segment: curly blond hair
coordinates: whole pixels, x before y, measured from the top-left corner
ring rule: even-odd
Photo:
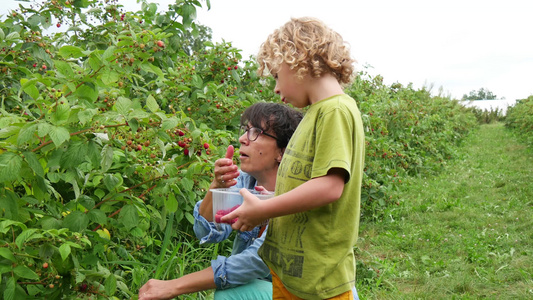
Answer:
[[[308,74],[313,77],[317,78],[326,73],[330,73],[334,75],[340,84],[346,84],[351,82],[353,78],[355,60],[351,56],[349,47],[338,33],[329,28],[321,21],[317,19],[308,17],[294,18],[268,36],[267,40],[261,45],[257,58],[259,66],[257,73],[261,76],[275,75],[279,70],[282,63],[286,63],[291,69],[296,70],[296,76],[301,79]]]

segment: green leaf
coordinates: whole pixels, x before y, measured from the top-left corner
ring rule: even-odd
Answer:
[[[66,151],[61,157],[60,163],[61,167],[66,169],[76,167],[86,160],[87,152],[88,148],[86,144],[81,141],[72,141]]]
[[[164,77],[164,75],[161,69],[158,67],[149,63],[145,63],[141,65],[141,69],[146,72],[153,73],[157,75],[159,76],[157,77]]]
[[[133,118],[128,121],[128,125],[129,125],[132,131],[133,132],[137,132],[137,130],[139,126],[138,120],[134,118]]]
[[[109,191],[113,191],[118,185],[120,181],[119,180],[119,179],[112,174],[106,174],[103,180],[106,187]]]
[[[193,215],[189,212],[186,212],[185,215],[186,219],[192,224],[194,224],[194,219]]]
[[[17,139],[17,145],[20,146],[34,138],[34,135],[38,127],[38,125],[34,123],[29,123],[25,125],[24,125],[19,132]]]
[[[67,128],[54,126],[54,127],[50,130],[49,135],[53,142],[56,147],[58,147],[66,141],[70,140],[70,134],[68,130],[66,129]]]
[[[7,41],[15,40],[20,38],[20,34],[18,32],[14,31],[7,35],[6,40]]]
[[[86,229],[89,223],[89,221],[88,216],[84,213],[80,211],[74,211],[72,212],[66,216],[63,222],[63,226],[75,232],[80,232]]]
[[[93,209],[88,212],[88,216],[91,221],[98,224],[106,224],[107,222],[107,217],[105,213],[98,209]]]
[[[108,70],[110,71],[105,72],[101,75],[101,79],[104,84],[107,85],[111,85],[111,84],[116,82],[119,80],[120,76],[118,73],[112,70]]]
[[[72,79],[74,78],[74,72],[70,64],[64,61],[56,60],[54,60],[54,65],[58,72],[67,78]]]
[[[6,284],[5,290],[3,295],[5,300],[13,300],[15,299],[15,295],[16,285],[15,277],[10,277],[12,278],[9,278]]]
[[[101,167],[102,173],[106,172],[111,166],[113,162],[113,148],[107,145],[103,147],[101,155]]]
[[[91,163],[94,169],[97,169],[101,161],[101,150],[99,149],[99,145],[94,140],[90,140],[88,144],[87,153],[87,157],[88,159]]]
[[[5,152],[2,154],[0,154],[0,182],[13,181],[17,179],[22,165],[22,158],[18,155],[14,153],[10,152]]]
[[[113,60],[115,48],[115,46],[109,46],[111,47],[107,47],[107,48],[104,52],[102,56],[103,61],[104,60],[108,60],[109,61]],[[111,59],[107,59],[111,57],[113,58]]]
[[[21,128],[18,126],[11,126],[1,129],[0,130],[0,139],[6,139],[12,136],[16,135],[20,132]]]
[[[96,101],[98,97],[98,92],[92,83],[86,83],[76,89],[76,95],[81,98],[84,99],[88,100],[92,102]]]
[[[122,207],[122,208],[119,214],[119,219],[121,222],[126,228],[128,230],[132,229],[134,227],[138,224],[138,213],[136,207],[133,205],[129,204]]]
[[[1,256],[13,262],[16,262],[16,258],[15,257],[11,251],[10,249],[1,247],[3,248],[0,248],[0,256]]]
[[[4,40],[5,39],[5,35],[4,31],[0,28],[0,40]]]
[[[232,76],[234,80],[238,83],[242,82],[241,81],[240,77],[237,71],[236,70],[232,70],[231,73]]]
[[[111,296],[115,294],[117,287],[117,283],[116,278],[114,274],[110,274],[106,279],[104,285],[105,285],[105,289],[107,296]]]
[[[27,79],[23,78],[22,80],[21,78],[21,85],[24,86],[23,89],[24,92],[34,99],[37,99],[39,96],[39,91],[34,82],[27,84],[26,85]]]
[[[186,4],[182,7],[182,11],[183,25],[188,26],[189,26],[193,23],[192,22],[196,17],[196,8],[194,5],[190,4]]]
[[[166,130],[174,128],[178,125],[178,121],[176,117],[172,117],[163,121],[161,126],[161,130]]]
[[[19,249],[23,247],[23,245],[26,241],[31,239],[31,236],[35,233],[37,229],[33,228],[30,228],[23,231],[19,234],[15,240],[15,242]]]
[[[118,113],[125,116],[126,114],[127,116],[128,112],[132,106],[132,102],[130,99],[123,97],[119,97],[116,102],[115,105],[115,107]]]
[[[67,244],[62,244],[59,248],[59,252],[61,256],[63,261],[70,255],[71,251],[71,247]]]
[[[81,48],[73,46],[67,45],[68,46],[64,46],[59,49],[59,55],[66,59],[71,58],[79,58],[84,56],[83,51]]]
[[[36,154],[34,152],[28,151],[23,153],[25,161],[27,162],[30,167],[35,173],[37,176],[44,177],[44,170],[38,159]]]
[[[203,81],[201,77],[197,75],[193,75],[192,79],[192,83],[196,88],[201,89],[203,86]]]
[[[51,130],[53,127],[53,126],[47,123],[39,123],[38,126],[37,133],[39,137],[43,137],[47,135]]]
[[[168,193],[168,195],[164,202],[165,203],[165,207],[169,213],[173,213],[177,211],[178,207],[178,202],[176,199],[174,194],[172,193]]]
[[[98,109],[84,109],[78,112],[78,117],[81,124],[84,125],[94,117],[95,114],[96,116],[97,110]]]
[[[86,195],[81,195],[78,199],[78,203],[80,204],[87,209],[92,209],[95,205],[95,201],[90,197]]]
[[[60,99],[62,103],[59,103],[55,108],[55,110],[50,119],[50,122],[55,125],[62,125],[66,123],[67,122],[70,115],[70,106],[67,100],[63,97]]]
[[[18,265],[13,270],[16,275],[23,278],[34,280],[39,280],[39,276],[33,271],[27,267],[23,265]]]
[[[191,179],[184,177],[186,178],[182,178],[180,182],[182,186],[185,191],[189,191],[193,189],[194,183]]]
[[[159,106],[156,101],[154,97],[151,95],[150,94],[147,98],[146,102],[146,106],[150,111],[154,113],[158,111],[159,110]]]

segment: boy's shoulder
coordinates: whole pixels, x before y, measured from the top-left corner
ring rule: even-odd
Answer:
[[[332,108],[353,107],[357,107],[357,103],[356,102],[352,97],[347,94],[342,93],[344,94],[338,94],[321,100],[314,104],[313,106],[315,106],[322,109],[327,108]]]

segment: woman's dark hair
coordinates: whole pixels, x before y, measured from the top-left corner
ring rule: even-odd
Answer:
[[[252,105],[246,109],[241,117],[241,125],[246,126],[249,124],[254,127],[260,128],[265,132],[269,133],[272,132],[277,138],[277,146],[281,149],[285,149],[292,135],[296,129],[303,116],[301,112],[286,105],[278,103],[259,102]]]

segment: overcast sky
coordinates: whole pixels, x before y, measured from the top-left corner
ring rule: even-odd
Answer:
[[[480,88],[487,88],[498,96],[510,100],[525,98],[533,94],[533,4],[533,0],[364,0],[271,0],[265,1],[243,0],[211,0],[211,10],[207,11],[204,0],[204,8],[198,11],[199,22],[212,28],[214,40],[232,42],[233,46],[243,50],[244,59],[256,53],[260,45],[273,30],[281,26],[292,17],[311,16],[319,18],[332,28],[340,33],[351,46],[353,55],[359,64],[357,69],[362,69],[364,65],[370,65],[369,73],[382,75],[386,83],[399,82],[403,84],[413,83],[414,88],[431,87],[435,94],[442,88],[444,93],[456,98]],[[152,1],[158,3],[161,10],[166,9],[174,0]],[[1,15],[9,7],[15,0],[2,0]],[[129,8],[135,8],[136,0],[123,0],[119,2]]]

